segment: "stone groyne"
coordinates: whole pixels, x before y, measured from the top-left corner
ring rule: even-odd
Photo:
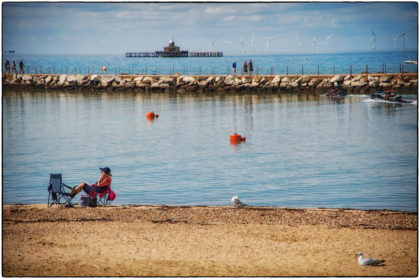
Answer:
[[[175,92],[179,93],[194,92],[215,92],[238,91],[258,91],[284,93],[323,92],[335,86],[340,86],[352,94],[368,94],[376,91],[397,88],[399,93],[417,93],[418,87],[418,73],[405,73],[403,74],[370,74],[348,75],[320,75],[286,76],[279,75],[239,76],[228,75],[224,76],[195,76],[175,75],[171,76],[143,75],[82,75],[78,74],[72,75],[24,74],[11,74],[3,75],[3,88],[61,89],[108,90],[135,90],[143,92]]]

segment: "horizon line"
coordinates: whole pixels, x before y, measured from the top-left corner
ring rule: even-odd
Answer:
[[[230,56],[249,56],[253,55],[258,56],[281,55],[306,55],[329,54],[352,53],[369,53],[392,52],[407,52],[418,51],[418,49],[382,49],[380,50],[353,50],[331,51],[322,51],[312,52],[314,51],[300,52],[277,51],[269,53],[265,52],[245,53],[226,53],[222,51],[223,57]],[[101,53],[103,54],[97,53],[26,53],[24,52],[20,53],[15,51],[14,53],[7,53],[7,51],[3,51],[3,57],[10,55],[52,55],[50,56],[57,55],[67,55],[90,56],[103,56],[107,55],[114,56],[121,56],[125,57],[125,52],[131,52],[133,51],[128,51],[121,53]],[[207,58],[205,57],[188,57],[191,58]],[[210,57],[213,58],[218,58],[216,57]]]

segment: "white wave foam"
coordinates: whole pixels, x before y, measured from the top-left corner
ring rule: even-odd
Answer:
[[[377,99],[375,99],[368,98],[363,100],[360,102],[367,103],[379,103],[396,104],[405,104],[405,103],[389,101],[385,100]],[[410,103],[406,103],[409,104],[417,105],[417,104],[417,100],[414,101]]]
[[[378,103],[377,99],[366,98],[368,99],[364,99],[360,102],[367,103]]]
[[[366,98],[371,97],[369,95],[365,95],[355,94],[350,94],[346,96],[351,97],[355,97],[362,98]]]

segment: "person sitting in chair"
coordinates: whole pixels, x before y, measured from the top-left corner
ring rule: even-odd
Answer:
[[[77,194],[83,190],[88,194],[93,191],[97,193],[102,193],[106,191],[110,186],[112,181],[111,176],[112,176],[111,171],[108,167],[103,167],[105,168],[100,168],[101,172],[101,176],[96,184],[89,184],[86,182],[84,182],[74,187],[73,188],[70,192],[72,198],[74,198]]]

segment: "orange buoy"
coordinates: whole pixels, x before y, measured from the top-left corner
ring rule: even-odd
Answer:
[[[241,141],[241,137],[242,139],[241,135],[239,135],[236,133],[232,135],[230,135],[230,141],[232,142],[236,142]]]
[[[230,135],[230,142],[232,143],[236,143],[245,142],[246,140],[246,138],[241,136],[242,135],[239,135],[236,133],[232,135]]]
[[[146,116],[148,119],[152,119],[156,117],[155,113],[153,112],[147,112]]]
[[[102,69],[103,72],[106,72],[107,71],[107,67],[104,66]]]

